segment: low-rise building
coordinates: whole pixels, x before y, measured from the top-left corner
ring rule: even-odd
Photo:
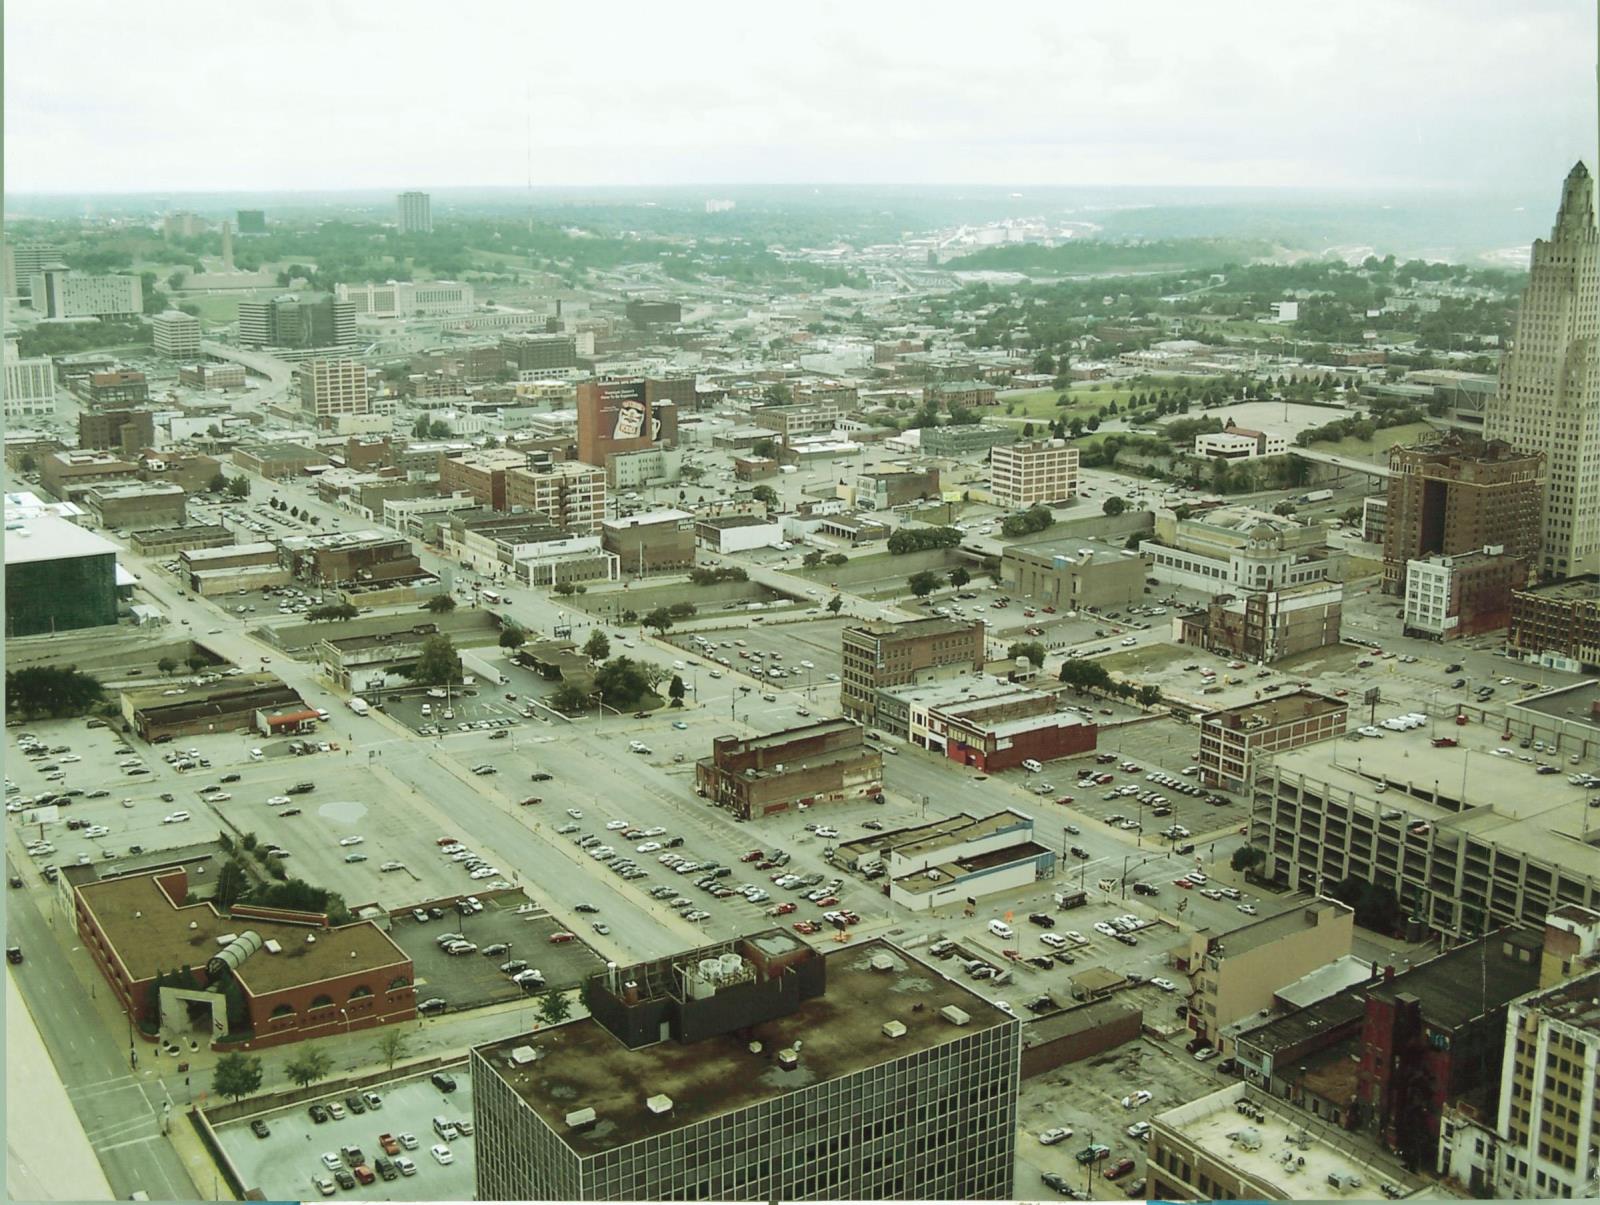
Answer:
[[[506,471],[504,488],[506,508],[537,512],[547,516],[553,523],[570,531],[584,534],[598,532],[605,515],[607,492],[606,474],[603,470],[579,461],[552,461],[547,454],[533,453],[525,456],[525,465]]]
[[[1200,1038],[1221,1050],[1227,1028],[1240,1019],[1269,1007],[1277,990],[1287,982],[1351,952],[1355,915],[1350,907],[1331,899],[1323,898],[1269,917],[1264,917],[1223,933],[1200,928],[1173,955],[1177,968],[1189,975],[1193,988],[1187,1016],[1187,1027]]]
[[[53,417],[55,412],[55,384],[52,363],[47,356],[23,357],[18,354],[17,343],[7,340],[5,344],[3,356],[5,379],[3,402],[3,416],[8,424],[17,424],[37,419]]]
[[[863,728],[848,720],[828,720],[755,738],[719,737],[714,740],[712,756],[696,762],[697,794],[745,819],[789,811],[800,806],[880,796],[883,785],[883,754],[865,742]]]
[[[41,486],[57,499],[65,501],[80,501],[84,493],[92,486],[115,480],[135,480],[139,469],[134,461],[123,456],[105,451],[60,450],[37,457]]]
[[[1526,660],[1571,672],[1600,670],[1600,575],[1586,575],[1512,592],[1507,643]]]
[[[1018,428],[980,424],[963,424],[953,426],[927,427],[919,429],[918,448],[924,456],[958,459],[985,453],[997,446],[1014,442],[1018,437]]]
[[[891,901],[912,911],[927,911],[995,893],[1024,891],[1055,874],[1056,853],[1034,840],[1034,821],[1024,813],[1009,809],[983,816],[959,815],[928,824],[875,835],[837,847],[834,860],[862,871],[881,864],[888,880]]]
[[[1243,1082],[1237,1082],[1154,1115],[1147,1150],[1145,1196],[1152,1200],[1242,1200],[1289,1201],[1334,1195],[1375,1196],[1386,1185],[1393,1190],[1383,1195],[1404,1198],[1422,1186],[1396,1161],[1379,1150],[1352,1142],[1344,1129],[1288,1105]]]
[[[152,482],[107,482],[89,488],[84,495],[84,505],[102,528],[125,530],[181,526],[186,520],[186,492],[177,484]]]
[[[881,511],[941,497],[940,470],[934,466],[880,466],[874,470],[859,474],[853,487],[841,486],[841,494],[848,503],[858,508]]]
[[[1444,641],[1501,630],[1510,622],[1512,593],[1526,585],[1529,569],[1526,561],[1507,554],[1501,545],[1453,555],[1437,554],[1407,562],[1405,570],[1404,634]]]
[[[244,365],[230,362],[212,361],[203,361],[182,366],[179,370],[179,383],[184,386],[209,391],[216,390],[237,391],[247,388],[247,375]]]
[[[440,455],[437,464],[439,477],[438,490],[442,496],[464,492],[472,495],[481,504],[505,512],[510,506],[506,476],[514,470],[525,469],[528,464],[528,454],[508,449],[480,449],[457,455]]]
[[[1139,550],[1150,566],[1149,573],[1160,582],[1208,592],[1262,592],[1338,578],[1342,573],[1342,558],[1330,553],[1322,529],[1243,508],[1233,508],[1202,519],[1179,519],[1174,511],[1157,510],[1154,540],[1141,542]]]
[[[420,657],[424,642],[439,631],[436,624],[420,623],[407,630],[387,631],[349,637],[325,638],[316,644],[316,654],[326,676],[348,690],[358,690],[374,679],[381,685],[385,677],[397,667],[414,663]]]
[[[876,721],[879,691],[886,687],[922,684],[963,674],[981,672],[985,661],[984,621],[960,622],[940,618],[895,622],[886,621],[846,627],[841,632],[842,675],[840,699],[845,714],[869,725]]]
[[[1349,705],[1346,701],[1305,689],[1281,695],[1269,696],[1252,703],[1212,712],[1201,717],[1198,767],[1203,783],[1233,791],[1245,790],[1253,777],[1259,757],[1342,736],[1348,728]]]
[[[1094,750],[1098,731],[1090,719],[1074,710],[1058,710],[1055,696],[1012,683],[979,677],[879,690],[875,722],[881,727],[964,766],[991,773],[1019,767],[1026,761],[1046,762]]]
[[[602,545],[605,550],[616,555],[623,575],[633,577],[681,573],[694,568],[696,545],[696,521],[694,515],[686,511],[668,509],[607,520],[601,524]]]
[[[78,441],[80,450],[114,450],[129,456],[137,455],[141,449],[153,447],[156,443],[155,410],[115,407],[95,410],[81,410],[78,416]]]
[[[82,397],[94,406],[108,406],[142,404],[149,400],[148,382],[145,373],[135,370],[120,368],[109,371],[95,372],[82,379]]]
[[[1316,649],[1337,645],[1341,639],[1343,583],[1315,580],[1274,590],[1246,593],[1219,592],[1204,609],[1178,617],[1179,642],[1202,648],[1217,654],[1267,664]]]
[[[1001,557],[1002,582],[1014,595],[1060,611],[1078,611],[1087,607],[1112,608],[1141,600],[1145,582],[1145,565],[1141,556],[1101,546],[1086,546],[1082,541],[1043,546],[1007,545]]]
[[[150,743],[162,737],[173,738],[253,728],[258,711],[302,710],[308,706],[296,691],[271,674],[245,674],[195,685],[126,691],[121,696],[121,717],[140,738]]]
[[[324,451],[289,442],[265,442],[239,446],[233,450],[232,457],[235,463],[246,470],[271,479],[280,479],[298,476],[306,472],[333,463]]]
[[[682,461],[682,450],[675,447],[653,447],[638,450],[612,453],[607,456],[604,472],[606,484],[613,490],[628,490],[641,487],[671,484],[678,482]]]
[[[1229,425],[1222,432],[1196,435],[1194,445],[1194,454],[1203,457],[1228,460],[1243,460],[1283,454],[1288,451],[1288,441],[1285,436]]]
[[[923,392],[923,404],[947,411],[953,408],[971,409],[980,406],[993,406],[997,404],[997,392],[995,386],[987,382],[975,380],[957,380],[931,383],[925,386]]]
[[[181,866],[74,885],[73,902],[78,936],[134,1027],[145,1035],[193,1029],[195,1011],[205,1012],[213,1039],[244,1030],[255,1048],[416,1019],[413,962],[376,923],[364,920],[335,925],[327,915],[237,905],[226,916],[210,901],[190,903],[189,871]]]
[[[699,547],[724,555],[742,551],[772,547],[784,541],[783,526],[779,519],[753,515],[729,515],[696,519],[695,527],[696,541]]]
[[[176,527],[143,529],[131,532],[128,539],[129,549],[137,556],[166,559],[184,551],[229,547],[235,543],[235,534],[225,526],[197,524]]]

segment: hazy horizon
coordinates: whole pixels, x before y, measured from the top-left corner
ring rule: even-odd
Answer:
[[[977,14],[895,2],[855,8],[830,0],[784,20],[720,0],[670,12],[637,4],[610,11],[600,39],[589,11],[483,1],[439,17],[436,6],[285,0],[267,10],[216,7],[193,0],[114,4],[104,0],[14,0],[6,6],[6,176],[8,197],[367,193],[503,189],[736,188],[1242,189],[1542,197],[1577,158],[1595,159],[1595,5],[1574,0],[1530,0],[1511,9],[1483,0],[1359,1],[1328,7],[1139,0],[1108,11],[1022,2]]]

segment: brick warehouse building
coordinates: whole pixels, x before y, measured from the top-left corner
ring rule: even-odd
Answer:
[[[167,1031],[193,1026],[206,997],[226,996],[219,986],[230,975],[242,993],[244,1015],[231,1024],[220,1001],[208,1011],[213,1040],[231,1033],[249,1049],[416,1018],[412,960],[377,925],[367,921],[332,927],[324,915],[237,906],[225,917],[209,902],[183,904],[189,889],[187,870],[174,868],[86,883],[73,888],[77,932],[125,1011],[143,1026],[160,1016]],[[185,994],[151,993],[157,974],[177,972],[191,968],[196,986]]]
[[[696,793],[742,818],[786,811],[797,805],[881,796],[883,781],[882,753],[865,742],[863,728],[848,720],[835,719],[748,739],[729,736],[714,738],[712,756],[696,762]]]

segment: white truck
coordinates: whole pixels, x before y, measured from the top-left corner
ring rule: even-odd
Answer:
[[[1334,496],[1332,490],[1324,489],[1312,491],[1300,496],[1299,501],[1303,504],[1309,504],[1331,500]]]
[[[369,706],[362,698],[354,697],[348,701],[348,706],[351,711],[358,715],[364,716],[368,714],[370,710]]]

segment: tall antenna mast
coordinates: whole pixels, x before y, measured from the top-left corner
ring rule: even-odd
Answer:
[[[526,191],[528,231],[531,235],[533,228],[532,159],[532,137],[531,86],[525,79],[526,158],[526,170],[527,178]]]

